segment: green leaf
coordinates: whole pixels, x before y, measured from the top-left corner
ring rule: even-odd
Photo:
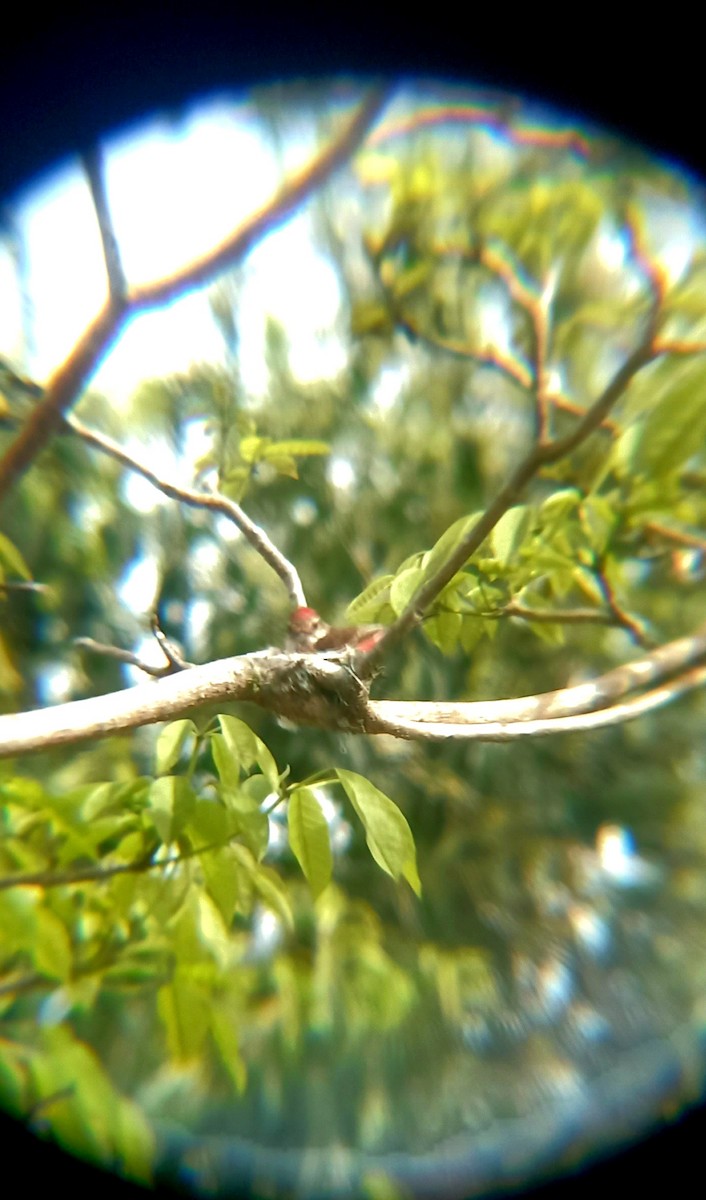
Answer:
[[[246,847],[235,844],[232,848],[233,855],[237,862],[240,869],[247,877],[253,888],[260,896],[265,905],[279,915],[289,930],[294,927],[294,919],[290,903],[285,888],[277,873],[258,864],[250,852]]]
[[[35,939],[32,949],[33,962],[37,972],[50,978],[65,981],[70,977],[72,966],[72,950],[68,933],[62,921],[46,908],[38,908],[36,916]]]
[[[457,520],[442,534],[430,551],[423,556],[424,577],[428,578],[433,574],[450,558],[477,523],[481,513],[473,513]]]
[[[82,815],[85,821],[92,822],[97,818],[110,811],[114,806],[116,797],[122,786],[112,783],[101,783],[92,788],[85,800],[82,807]]]
[[[200,980],[194,966],[177,966],[169,983],[160,988],[157,998],[158,1013],[164,1026],[168,1051],[171,1058],[178,1062],[188,1061],[201,1053],[209,1030],[211,1011],[211,998]]]
[[[239,452],[241,457],[244,462],[252,465],[256,464],[264,459],[268,448],[273,440],[268,437],[251,436],[241,438],[239,445]]]
[[[226,745],[231,753],[237,755],[243,769],[248,771],[256,764],[269,783],[272,791],[277,791],[279,787],[279,773],[273,757],[268,748],[246,723],[230,715],[221,714],[218,718]]]
[[[659,479],[681,468],[694,456],[703,450],[706,440],[706,365],[697,359],[674,369],[666,378],[660,380],[662,393],[634,425],[629,426],[619,439],[614,449],[612,460],[618,469]]]
[[[9,538],[0,532],[0,567],[4,567],[12,576],[19,576],[22,580],[31,581],[32,575],[30,570],[19,550]]]
[[[328,826],[315,792],[309,788],[303,787],[295,790],[289,798],[287,813],[290,845],[311,888],[314,898],[318,897],[330,881],[332,872],[332,858]]]
[[[265,797],[271,794],[268,783],[263,776],[258,775],[246,780],[236,792],[226,789],[221,791],[222,800],[234,821],[235,830],[242,838],[255,857],[259,861],[267,849],[269,842],[269,821],[267,815],[260,809],[264,793]]]
[[[388,337],[394,332],[394,323],[388,308],[377,302],[365,301],[359,301],[352,304],[350,323],[352,337],[361,337],[367,335],[374,335]]]
[[[290,903],[281,880],[275,871],[260,867],[258,871],[251,876],[253,885],[263,902],[278,915],[289,930],[294,929],[294,918]]]
[[[605,602],[605,595],[594,572],[584,567],[578,566],[573,570],[573,577],[579,590],[598,606],[602,606]]]
[[[597,556],[602,556],[606,551],[618,521],[618,515],[614,504],[603,496],[592,494],[584,499],[581,505],[580,515],[582,527],[588,536],[590,546]]]
[[[277,455],[271,455],[269,454],[265,457],[269,467],[275,470],[278,475],[284,476],[295,480],[299,479],[298,469],[296,460],[293,456],[281,454]]]
[[[329,454],[331,450],[330,443],[313,439],[290,439],[282,441],[271,442],[262,456],[265,461],[270,461],[280,456],[293,457],[323,456]]]
[[[428,281],[433,270],[432,264],[427,261],[420,261],[396,275],[393,286],[396,300],[402,300],[423,286]]]
[[[565,627],[559,622],[555,623],[540,621],[534,621],[529,620],[528,625],[534,635],[539,639],[551,645],[559,646],[565,644],[566,640],[566,636]]]
[[[11,696],[20,695],[24,690],[25,684],[20,674],[16,669],[13,662],[14,656],[11,652],[6,639],[0,633],[0,693]],[[0,565],[0,581],[3,581],[3,571]]]
[[[533,516],[532,509],[526,505],[517,505],[505,512],[493,529],[490,536],[490,540],[493,552],[500,564],[506,566],[515,560],[532,524]]]
[[[472,652],[485,633],[485,626],[494,623],[487,622],[471,617],[464,617],[462,623],[459,639],[461,645],[463,649],[467,654]]]
[[[412,567],[404,570],[394,578],[389,590],[389,602],[396,616],[401,614],[423,582],[426,572],[420,567]]]
[[[190,719],[183,719],[169,724],[162,730],[158,738],[156,748],[156,771],[158,775],[168,774],[177,763],[188,737],[196,732],[195,724]]]
[[[365,778],[353,772],[337,768],[335,772],[365,829],[367,844],[373,858],[381,868],[395,879],[406,878],[416,895],[421,896],[421,886],[417,869],[414,839],[405,817],[394,802]]]
[[[154,780],[150,786],[148,811],[155,828],[162,841],[168,843],[174,840],[181,834],[193,811],[195,802],[195,796],[188,782],[183,777],[163,776]]]
[[[27,1072],[23,1048],[3,1039],[0,1057],[0,1103],[3,1111],[16,1119],[22,1119],[31,1106],[28,1102],[27,1091]]]
[[[226,926],[230,926],[235,912],[239,893],[237,878],[237,868],[233,860],[233,856],[227,848],[204,852],[200,857],[200,863],[207,891],[217,908]]]
[[[242,501],[247,491],[252,479],[250,468],[246,467],[234,467],[221,479],[220,486],[224,494],[229,498],[235,500],[238,504]]]
[[[350,603],[346,611],[346,620],[361,623],[377,619],[382,606],[388,602],[389,596],[389,586],[396,576],[389,574],[380,577],[372,582],[363,592]]]
[[[444,612],[425,620],[423,627],[424,632],[428,639],[444,653],[450,655],[457,647],[462,628],[463,618],[460,613],[452,612]]]
[[[195,845],[220,843],[225,844],[234,831],[233,826],[225,806],[218,800],[212,800],[205,798],[197,798],[189,820],[187,832],[191,835]]]
[[[116,1089],[97,1056],[88,1046],[76,1039],[66,1024],[45,1026],[27,1059],[33,1091],[33,1102],[57,1142],[81,1157],[90,1159],[133,1180],[150,1184],[154,1155],[154,1138],[140,1109]]]
[[[229,1005],[223,1008],[214,1008],[211,1014],[210,1029],[211,1035],[218,1050],[222,1063],[238,1093],[243,1094],[247,1081],[247,1070],[241,1053],[233,1006]]]
[[[276,799],[279,793],[272,790],[269,779],[263,775],[254,775],[246,779],[241,786],[240,791],[242,795],[247,797],[253,807],[259,810],[268,800],[271,803]]]
[[[221,734],[214,733],[210,739],[210,746],[217,774],[223,787],[233,791],[238,789],[240,781],[240,758],[237,747],[232,739],[227,739]]]
[[[31,580],[32,573],[16,546],[4,533],[0,533],[0,568],[4,568],[12,575],[19,575],[20,580]]]

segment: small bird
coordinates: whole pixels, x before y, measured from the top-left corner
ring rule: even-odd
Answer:
[[[286,648],[289,652],[314,653],[342,650],[349,648],[364,652],[373,648],[380,640],[385,630],[383,625],[368,625],[341,627],[334,627],[327,624],[314,608],[300,606],[293,611],[289,621]]]

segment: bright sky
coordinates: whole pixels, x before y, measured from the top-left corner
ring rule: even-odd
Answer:
[[[110,206],[127,277],[133,283],[147,282],[172,271],[213,246],[271,196],[281,178],[278,162],[251,107],[217,98],[194,108],[179,122],[159,119],[108,143],[106,174]],[[24,239],[30,300],[31,345],[24,345],[21,307],[8,251],[0,253],[0,353],[41,382],[66,356],[105,298],[105,271],[94,211],[79,165],[67,165],[24,194],[18,215]],[[301,214],[262,241],[247,259],[240,325],[241,339],[239,362],[245,387],[258,394],[266,385],[263,349],[264,315],[268,311],[287,326],[293,347],[292,368],[303,379],[335,374],[343,366],[343,349],[332,331],[341,296],[332,267],[312,252],[307,214]],[[182,371],[195,361],[221,361],[224,348],[202,291],[189,294],[161,311],[140,315],[128,327],[91,382],[119,404],[142,379]],[[284,152],[288,171],[305,161],[315,149],[312,132],[302,127]]]

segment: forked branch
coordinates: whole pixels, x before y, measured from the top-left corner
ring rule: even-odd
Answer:
[[[164,279],[133,289],[122,286],[121,270],[110,248],[111,225],[105,214],[98,213],[111,289],[108,300],[81,337],[71,353],[48,382],[43,399],[35,408],[22,430],[0,461],[0,499],[5,496],[18,478],[29,466],[60,427],[62,417],[67,413],[104,355],[120,333],[129,317],[160,306],[211,280],[220,272],[235,265],[269,232],[285,221],[351,157],[365,138],[389,96],[385,87],[374,88],[339,134],[312,161],[286,181],[271,200],[247,220],[224,241],[199,259]],[[90,158],[89,176],[94,194],[100,202],[102,187],[98,162]]]
[[[0,716],[0,758],[87,741],[149,724],[191,715],[209,716],[237,701],[252,703],[292,722],[349,733],[384,734],[407,739],[438,740],[511,741],[517,738],[593,729],[626,721],[655,709],[706,683],[706,626],[694,634],[663,645],[642,658],[612,670],[590,682],[557,691],[512,699],[453,705],[394,701],[371,701],[358,676],[359,654],[287,654],[273,649],[214,662],[115,693],[35,711]]]

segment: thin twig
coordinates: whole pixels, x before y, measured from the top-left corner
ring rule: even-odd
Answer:
[[[411,314],[402,313],[399,307],[387,291],[386,299],[396,327],[406,333],[412,342],[419,342],[436,351],[473,362],[479,366],[496,370],[524,389],[529,389],[532,384],[532,376],[525,364],[520,361],[502,353],[496,348],[486,347],[481,350],[446,336],[424,330]]]
[[[631,616],[617,598],[614,588],[604,569],[596,568],[594,574],[598,585],[609,608],[615,619],[616,624],[620,625],[628,631],[638,645],[645,646],[649,644],[649,638],[640,622],[635,618]]]
[[[675,529],[660,522],[654,521],[648,521],[643,527],[646,532],[682,546],[695,549],[706,554],[706,536],[689,533],[685,531]]]
[[[131,651],[112,645],[98,642],[90,637],[78,637],[72,642],[75,646],[106,657],[110,657],[128,665],[134,666],[154,678],[162,678],[176,672],[189,669],[195,665],[186,661],[168,639],[160,627],[158,617],[155,612],[151,618],[151,629],[167,661],[165,666],[156,666],[147,662]]]
[[[38,886],[45,888],[50,887],[64,886],[86,882],[105,881],[118,875],[144,872],[153,868],[170,865],[171,861],[179,861],[178,858],[154,861],[154,850],[132,863],[107,865],[95,864],[70,868],[59,872],[43,870],[31,871],[0,876],[0,891],[15,887]]]
[[[622,395],[635,374],[655,357],[652,344],[657,313],[653,307],[643,338],[619,369],[599,397],[586,411],[574,430],[550,442],[536,443],[520,462],[473,527],[442,566],[420,587],[396,621],[389,626],[374,648],[365,655],[361,669],[367,677],[376,669],[389,648],[400,641],[421,618],[428,607],[479,547],[505,513],[520,500],[527,485],[542,467],[555,463],[572,452],[599,426]]]
[[[549,624],[595,624],[621,627],[624,623],[615,613],[593,608],[547,609],[536,609],[513,600],[498,608],[473,610],[469,612],[462,612],[462,616],[484,620],[501,620],[513,617],[528,621]],[[458,613],[457,609],[447,607],[442,604],[426,616],[435,616],[439,613]]]
[[[585,158],[589,157],[591,143],[579,130],[569,127],[563,130],[553,130],[543,125],[522,123],[516,119],[521,110],[519,102],[511,98],[508,102],[503,102],[494,110],[485,105],[473,106],[465,105],[441,105],[425,108],[409,117],[392,119],[380,127],[371,140],[371,148],[381,145],[388,141],[426,129],[449,125],[474,126],[495,131],[517,145],[526,145],[536,149],[545,147],[566,149]]]
[[[162,629],[160,623],[158,613],[154,612],[151,616],[151,621],[150,621],[152,632],[168,662],[173,670],[182,670],[189,669],[195,665],[186,661],[171,641],[167,638]]]
[[[706,353],[706,342],[694,342],[687,339],[673,339],[657,338],[655,344],[656,351],[660,354],[689,355]]]
[[[495,278],[501,279],[511,299],[525,313],[531,336],[531,350],[536,416],[536,439],[539,444],[546,442],[548,437],[548,417],[550,398],[548,394],[547,361],[549,340],[547,314],[549,289],[545,287],[539,294],[522,280],[517,269],[492,245],[479,241],[472,251],[476,258]]]
[[[102,243],[110,294],[116,301],[122,301],[126,295],[128,288],[108,201],[105,180],[105,170],[101,146],[95,146],[83,153],[81,157],[88,182],[97,219]]]
[[[40,594],[47,594],[50,590],[49,585],[33,581],[17,580],[0,580],[0,592],[28,592]]]
[[[574,624],[599,624],[612,626],[622,624],[615,613],[589,608],[559,609],[535,609],[517,602],[512,601],[496,612],[478,614],[484,617],[515,617],[534,622],[545,623]]]
[[[79,637],[74,639],[73,645],[99,655],[112,658],[124,664],[133,666],[155,678],[162,678],[171,674],[178,670],[187,669],[191,664],[185,663],[183,659],[178,663],[169,658],[166,666],[156,666],[148,663],[132,651],[108,644],[98,642],[89,637]]]
[[[71,867],[61,871],[41,870],[11,874],[7,876],[0,876],[0,890],[6,890],[13,887],[38,886],[45,888],[64,886],[86,882],[102,882],[121,874],[142,873],[149,871],[167,868],[216,849],[223,848],[227,843],[217,841],[182,850],[177,854],[167,856],[163,858],[155,858],[156,849],[152,848],[148,853],[131,862],[111,865],[99,864]]]
[[[208,509],[224,516],[233,522],[250,544],[279,577],[287,590],[292,607],[306,606],[306,599],[302,583],[296,569],[274,544],[264,530],[253,521],[236,502],[218,492],[202,492],[184,488],[163,479],[147,466],[140,462],[106,435],[91,430],[76,418],[72,416],[64,419],[65,426],[80,437],[88,444],[113,458],[131,470],[139,474],[165,495],[192,507]]]

